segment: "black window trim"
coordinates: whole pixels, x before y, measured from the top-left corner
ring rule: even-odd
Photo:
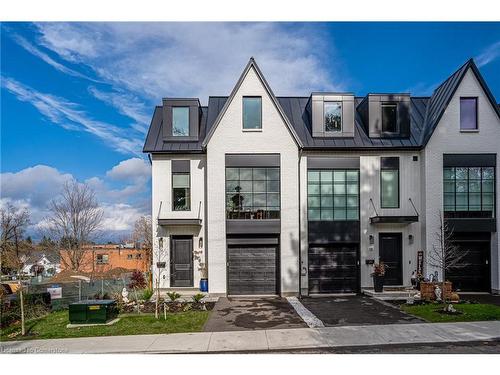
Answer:
[[[171,117],[172,115],[172,130],[171,128],[172,133],[172,137],[176,139],[179,138],[186,137],[190,137],[191,135],[191,129],[190,131],[191,123],[190,125],[191,120],[190,116],[191,108],[190,106],[182,105],[174,105],[171,107],[172,112]],[[174,109],[176,108],[186,108],[188,111],[188,119],[187,126],[188,134],[186,135],[175,135],[174,132],[173,117],[174,119]]]
[[[459,218],[454,216],[452,217],[447,217],[446,213],[449,212],[457,213],[476,212],[483,212],[483,168],[492,168],[494,173],[493,178],[493,210],[491,219],[495,219],[497,212],[497,191],[496,187],[497,179],[496,166],[487,166],[484,165],[480,166],[443,166],[443,211],[445,218]],[[467,210],[456,211],[456,199],[457,195],[456,186],[456,168],[467,168]],[[470,182],[469,173],[471,168],[479,168],[481,173],[480,186],[480,203],[481,209],[478,211],[470,211],[469,180]],[[454,201],[453,203],[454,207],[454,211],[445,210],[445,204],[444,197],[445,193],[444,189],[444,185],[446,181],[454,181],[453,187],[454,185],[453,193]],[[454,176],[455,176],[453,180],[444,178],[444,173],[445,169],[455,169]],[[466,215],[464,215],[463,218],[471,218]]]
[[[171,175],[171,180],[172,200],[172,211],[179,212],[191,211],[191,175],[190,171],[188,172],[172,172]],[[187,208],[185,209],[175,209],[174,189],[173,178],[174,180],[174,175],[186,175],[187,173],[189,180],[189,188],[188,186],[189,192],[189,203]]]
[[[263,128],[262,106],[262,96],[256,95],[244,95],[246,96],[242,96],[242,131],[247,132],[261,132]],[[244,100],[247,98],[256,98],[260,99],[260,128],[245,128],[244,113]]]
[[[464,96],[459,98],[459,118],[459,126],[460,132],[468,133],[472,133],[479,132],[479,115],[478,108],[479,100],[478,96]],[[474,99],[475,101],[475,111],[476,127],[473,129],[462,129],[462,122],[460,114],[461,114],[461,105],[462,99]]]
[[[326,134],[338,134],[343,132],[343,101],[341,100],[327,100],[323,101],[323,132]],[[325,107],[327,103],[333,103],[340,104],[340,130],[336,131],[331,131],[326,130]]]
[[[381,123],[381,135],[391,136],[395,136],[400,134],[401,132],[399,121],[398,104],[398,102],[394,101],[384,101],[380,103],[381,107],[381,117],[380,115]],[[386,106],[394,106],[396,109],[396,123],[395,125],[396,131],[393,132],[389,131],[384,131],[383,126],[384,121],[383,120],[384,116],[383,113],[383,107],[385,107]]]
[[[358,176],[358,181],[357,179],[358,187],[357,195],[358,197],[358,207],[357,205],[358,219],[347,219],[347,190],[345,194],[346,199],[346,203],[345,207],[346,211],[346,220],[335,220],[335,214],[333,214],[332,220],[325,220],[321,219],[321,211],[322,207],[321,202],[321,176],[319,182],[320,192],[319,196],[320,200],[320,204],[319,208],[320,212],[320,220],[311,220],[309,217],[309,205],[308,201],[309,195],[309,180],[307,177],[307,195],[307,221],[310,222],[358,222],[361,220],[360,203],[360,188],[361,184],[360,179],[360,168],[350,167],[352,168],[308,168],[307,173],[308,176],[310,171],[319,171],[317,172],[325,171],[329,171],[333,173],[335,171],[356,171]],[[347,189],[347,175],[346,177],[345,184]],[[336,196],[332,193],[332,197]]]
[[[381,157],[380,160],[380,186],[379,184],[380,192],[380,205],[381,209],[400,209],[400,200],[401,202],[400,189],[401,189],[400,184],[401,175],[400,170],[400,158],[398,157]],[[383,205],[382,192],[382,182],[383,184],[382,177],[382,171],[397,171],[398,173],[398,203],[397,207],[386,207]],[[385,163],[384,163],[383,159],[398,159],[397,166],[384,166]]]

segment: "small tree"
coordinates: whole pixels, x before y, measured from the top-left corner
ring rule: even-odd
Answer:
[[[131,281],[128,286],[131,289],[144,289],[146,286],[146,281],[144,277],[143,273],[138,270],[136,270],[132,273],[131,280]]]
[[[427,258],[427,262],[431,267],[439,269],[441,273],[443,298],[444,297],[445,285],[445,280],[446,274],[449,270],[453,269],[466,267],[469,264],[462,262],[468,253],[453,243],[453,229],[450,227],[448,222],[444,220],[441,210],[438,214],[440,226],[438,230],[434,233],[435,239],[432,249],[429,253]]]
[[[152,289],[152,263],[153,259],[152,248],[152,221],[150,216],[141,216],[135,223],[132,238],[135,243],[140,243],[141,248],[145,251],[145,260],[148,267],[148,286]]]
[[[86,184],[82,184],[73,180],[65,183],[60,197],[51,201],[49,205],[49,210],[50,214],[46,221],[48,229],[51,234],[57,241],[60,248],[65,250],[66,257],[61,257],[61,262],[63,262],[67,268],[78,271],[83,265],[87,258],[84,251],[83,246],[91,240],[97,233],[102,222],[103,212],[96,199],[94,190]]]
[[[24,297],[22,279],[21,275],[24,264],[24,260],[28,258],[30,253],[33,248],[31,241],[27,241],[22,239],[25,231],[29,223],[29,211],[26,209],[18,209],[9,203],[0,209],[0,227],[1,231],[0,238],[0,266],[2,273],[15,270],[19,278],[19,291],[21,315],[21,334],[24,336],[26,332],[25,325]]]

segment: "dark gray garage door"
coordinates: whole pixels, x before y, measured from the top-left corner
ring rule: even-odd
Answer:
[[[466,253],[465,257],[461,261],[463,267],[455,268],[448,271],[446,275],[447,279],[452,282],[453,288],[458,291],[465,291],[490,292],[490,246],[489,232],[486,236],[481,233],[476,236],[472,235],[465,236],[461,236],[453,241],[462,251]],[[484,240],[480,237],[485,237]]]
[[[338,245],[320,246],[309,246],[309,293],[354,293],[358,291],[358,244],[336,244]]]
[[[270,245],[250,246],[238,246],[228,246],[228,295],[253,295],[278,294],[277,281],[277,259],[278,247]]]

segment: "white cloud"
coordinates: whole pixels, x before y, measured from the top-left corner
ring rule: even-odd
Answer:
[[[129,159],[117,165],[111,169],[113,178],[106,176],[103,180],[96,175],[84,181],[95,190],[97,199],[104,211],[104,218],[101,231],[103,240],[116,239],[121,235],[131,231],[135,221],[140,215],[150,214],[149,185],[149,174],[145,175],[145,170],[140,163],[141,159]],[[10,203],[19,208],[28,208],[30,212],[31,223],[28,233],[36,238],[44,231],[44,218],[48,217],[48,203],[60,193],[64,183],[75,178],[72,174],[59,172],[56,168],[44,165],[37,165],[13,173],[9,172],[0,174],[0,206]],[[119,179],[126,183],[121,189],[112,187],[114,179]],[[141,177],[135,179],[136,175]]]
[[[115,180],[130,181],[149,181],[151,174],[151,168],[149,164],[146,160],[139,158],[133,158],[122,161],[111,169],[105,175],[110,178]]]
[[[111,82],[116,89],[131,91],[156,102],[163,96],[195,96],[206,102],[208,95],[228,95],[247,61],[251,56],[255,57],[276,95],[306,95],[313,90],[339,90],[344,82],[335,77],[325,67],[335,68],[337,64],[335,49],[331,43],[326,43],[321,31],[321,26],[308,27],[300,24],[260,23],[79,23],[64,24],[42,23],[37,25],[40,36],[40,42],[66,60],[85,64],[92,68],[104,81]]]
[[[95,82],[99,82],[87,76],[64,65],[59,63],[52,58],[47,54],[39,49],[29,42],[24,38],[17,34],[13,34],[13,39],[22,47],[27,51],[43,60],[45,62],[53,67],[57,70],[63,73],[73,76],[86,79]]]
[[[81,110],[78,104],[71,102],[64,98],[45,93],[40,92],[13,79],[2,76],[2,86],[16,96],[18,100],[27,102],[35,107],[52,122],[59,125],[68,130],[79,131],[84,131],[95,135],[116,151],[127,154],[140,154],[143,141],[139,136],[133,137],[133,132],[130,128],[126,129],[107,123],[92,119],[85,111]]]
[[[497,41],[482,51],[475,59],[477,63],[478,66],[481,67],[490,63],[500,57],[500,41]]]

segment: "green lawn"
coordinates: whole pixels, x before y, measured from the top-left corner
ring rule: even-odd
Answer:
[[[430,322],[452,322],[475,321],[500,320],[500,306],[488,304],[455,304],[454,306],[456,310],[461,312],[464,314],[456,315],[452,315],[442,314],[436,311],[443,308],[444,305],[440,304],[426,304],[424,305],[401,305],[402,310],[408,313],[422,318]]]
[[[163,320],[163,314],[159,320],[155,319],[154,314],[141,314],[136,316],[132,315],[120,316],[120,321],[110,326],[101,326],[74,328],[65,328],[69,322],[68,317],[68,311],[66,310],[52,313],[42,318],[27,322],[26,327],[28,334],[24,337],[20,335],[11,338],[7,337],[14,332],[20,332],[20,325],[13,325],[1,331],[1,341],[27,339],[45,339],[100,336],[128,335],[149,334],[158,334],[188,332],[194,332],[201,331],[205,322],[209,315],[209,311],[193,311],[171,314],[167,314],[167,320]]]

